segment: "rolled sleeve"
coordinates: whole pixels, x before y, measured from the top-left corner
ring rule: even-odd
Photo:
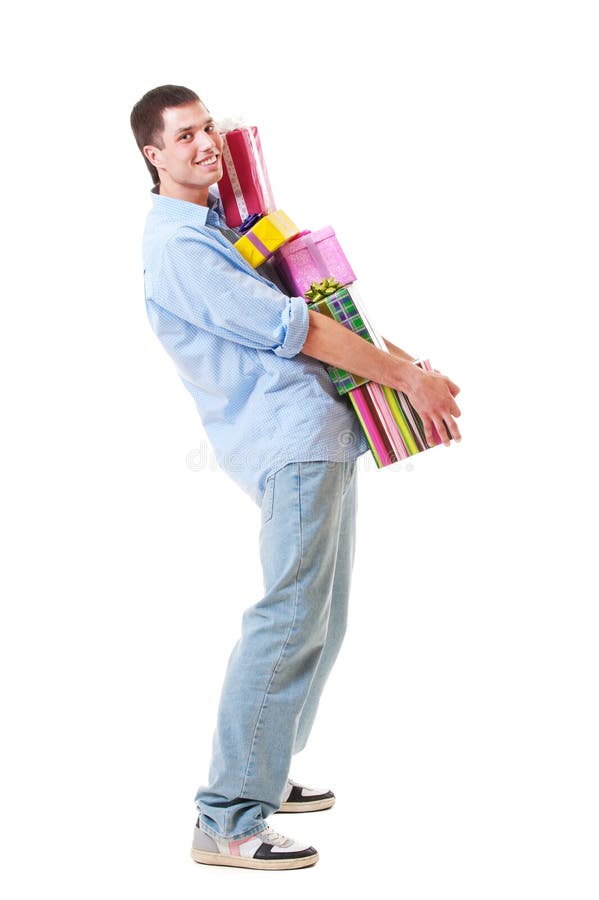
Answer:
[[[286,358],[291,358],[301,351],[307,337],[309,325],[309,313],[306,301],[299,297],[290,297],[287,302],[285,334],[282,344],[274,350],[277,355]]]
[[[197,327],[223,338],[258,350],[270,350],[282,357],[291,358],[300,351],[307,337],[309,318],[307,304],[303,298],[287,296],[247,269],[247,265],[224,237],[222,242],[203,230],[185,226],[177,231],[165,245],[160,265],[159,286],[154,300],[169,312]]]

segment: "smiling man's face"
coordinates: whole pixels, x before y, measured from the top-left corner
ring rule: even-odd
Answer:
[[[179,106],[166,108],[162,114],[164,126],[162,137],[163,148],[150,145],[144,146],[144,154],[157,169],[160,177],[160,194],[207,206],[208,188],[222,178],[222,152],[223,140],[206,108],[199,101]]]

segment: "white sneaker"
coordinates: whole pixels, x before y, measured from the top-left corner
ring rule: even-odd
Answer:
[[[311,866],[317,862],[319,857],[315,848],[301,841],[296,841],[280,834],[268,826],[258,833],[238,839],[232,839],[225,837],[212,836],[200,828],[198,816],[195,827],[191,855],[195,862],[216,865],[225,865],[259,869],[292,869]]]
[[[306,812],[322,810],[332,807],[335,802],[335,794],[331,791],[311,788],[301,785],[294,781],[288,778],[286,787],[280,806],[276,813],[299,812]]]

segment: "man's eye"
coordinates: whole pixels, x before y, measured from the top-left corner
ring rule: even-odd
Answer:
[[[191,135],[191,133],[187,132],[189,133],[184,133],[181,137],[181,139],[192,136]]]
[[[205,130],[208,131],[208,130],[213,131],[215,128],[214,124],[211,124],[207,126]]]

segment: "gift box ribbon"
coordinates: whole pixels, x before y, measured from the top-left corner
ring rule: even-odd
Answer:
[[[317,302],[332,295],[341,288],[341,284],[331,277],[323,279],[321,282],[312,282],[309,290],[305,292],[304,296],[311,302]]]
[[[248,218],[248,210],[244,199],[243,194],[230,149],[225,138],[222,149],[223,158],[230,181],[241,220],[243,221]]]

